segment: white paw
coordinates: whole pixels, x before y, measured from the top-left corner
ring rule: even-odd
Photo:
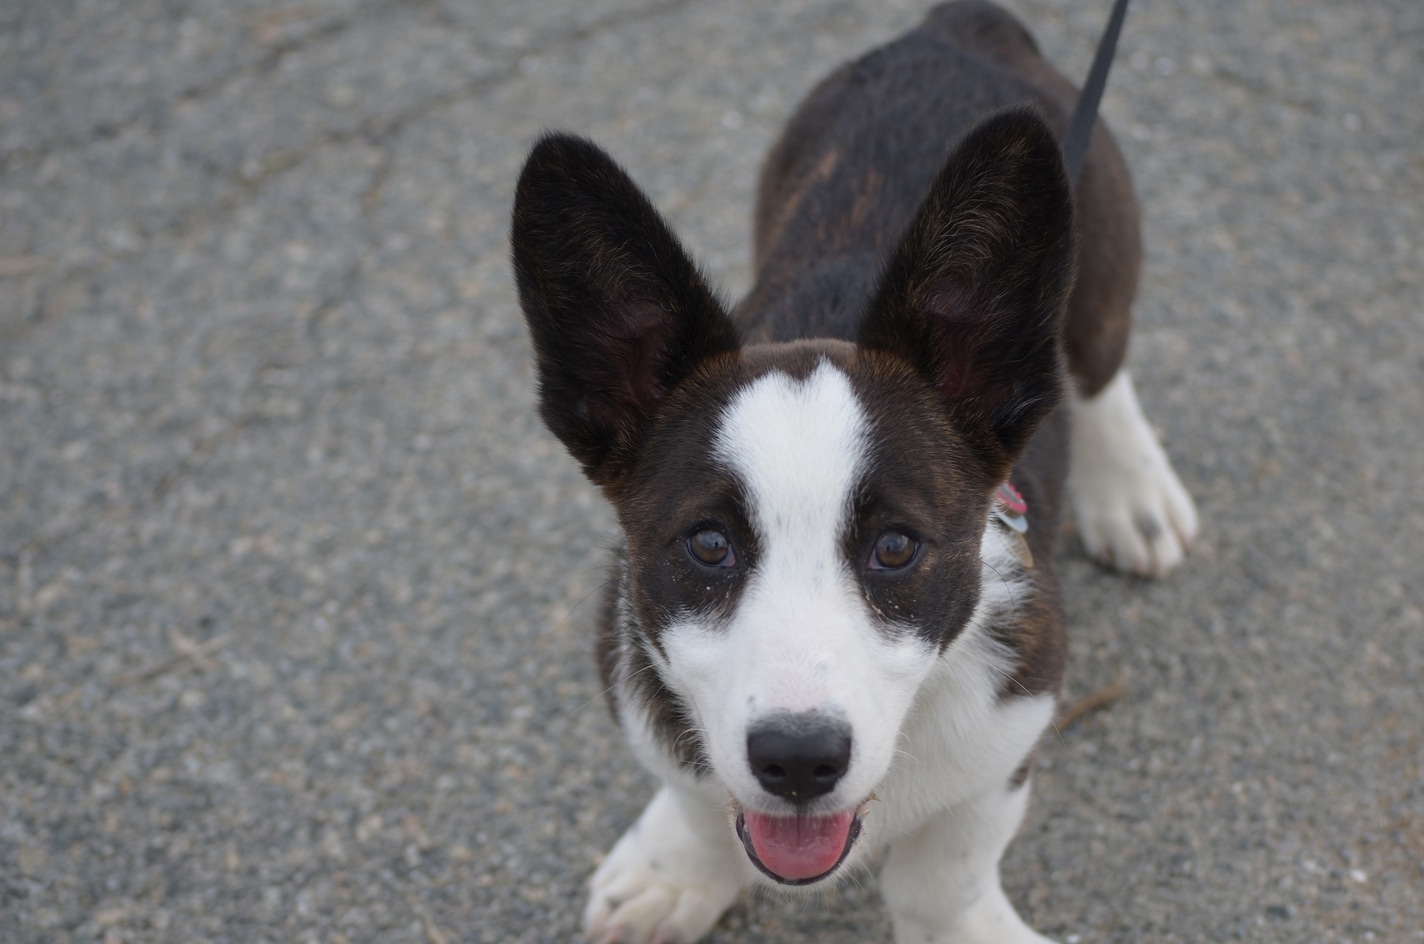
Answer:
[[[705,935],[741,892],[743,878],[725,814],[711,814],[701,823],[690,822],[682,812],[688,801],[680,801],[665,787],[653,800],[637,822],[620,839],[591,878],[591,895],[583,916],[584,933],[596,944],[690,944]],[[708,833],[708,825],[720,826],[722,832]]]
[[[1195,508],[1141,410],[1128,374],[1124,369],[1094,399],[1073,399],[1073,427],[1068,488],[1082,542],[1090,555],[1110,566],[1142,576],[1161,577],[1181,562],[1196,536],[1199,525]]]

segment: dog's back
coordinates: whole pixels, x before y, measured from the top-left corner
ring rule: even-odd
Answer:
[[[1059,137],[1064,133],[1078,93],[1071,82],[1041,56],[1036,42],[1014,17],[991,3],[967,0],[937,6],[916,30],[841,67],[824,79],[798,108],[764,163],[758,190],[754,235],[755,284],[735,314],[749,341],[824,336],[852,339],[885,260],[929,191],[932,180],[964,135],[990,112],[1031,102]],[[1064,342],[1073,374],[1086,396],[1108,384],[1124,357],[1141,260],[1137,205],[1128,169],[1108,129],[1098,125],[1077,190],[1078,282],[1070,302]]]

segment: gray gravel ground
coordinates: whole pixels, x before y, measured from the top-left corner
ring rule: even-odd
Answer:
[[[587,873],[651,792],[600,704],[588,633],[612,517],[533,415],[529,348],[507,272],[506,217],[519,161],[541,127],[564,126],[595,136],[630,167],[730,294],[746,287],[751,188],[760,156],[794,103],[825,70],[916,22],[919,0],[539,3],[504,0],[14,0],[0,5],[0,942],[492,942],[572,940]],[[1415,0],[1158,0],[1133,9],[1105,107],[1140,182],[1150,252],[1133,355],[1141,396],[1203,513],[1204,536],[1185,568],[1161,585],[1120,579],[1063,550],[1074,637],[1070,697],[1126,676],[1131,695],[1046,742],[1031,816],[1005,863],[1007,889],[1034,925],[1066,942],[1424,941],[1424,507],[1417,481],[1424,466],[1424,5]],[[888,942],[888,927],[869,878],[814,906],[756,897],[724,918],[713,941]],[[1012,0],[1052,57],[1082,76],[1108,1]]]

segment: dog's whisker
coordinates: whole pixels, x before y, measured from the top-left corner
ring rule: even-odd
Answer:
[[[897,758],[902,758],[914,764],[918,765],[920,761],[918,756],[902,748],[896,748],[894,753]]]
[[[574,613],[596,594],[604,591],[617,583],[618,578],[614,576],[606,578],[598,583],[586,593],[570,608],[569,613],[570,616]]]
[[[999,579],[1009,597],[1009,609],[1017,609],[1019,606],[1019,602],[1015,593],[1015,584],[1006,577],[1000,570],[987,560],[981,557],[981,564],[991,570]]]
[[[618,682],[616,681],[612,684],[605,687],[589,698],[565,712],[562,716],[565,720],[569,720],[585,710],[595,702],[606,697],[617,688]],[[645,672],[654,671],[656,667],[650,663],[623,677],[625,681],[633,679]]]

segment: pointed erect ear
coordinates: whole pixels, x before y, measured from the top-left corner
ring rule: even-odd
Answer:
[[[951,155],[891,260],[859,335],[861,346],[894,354],[911,363],[944,400],[956,424],[986,460],[986,472],[996,477],[1006,474],[1038,425],[1060,399],[1062,379],[1060,335],[1073,278],[1073,209],[1058,143],[1038,112],[1025,108],[1001,112],[976,127]]]
[[[664,221],[624,171],[594,144],[570,135],[548,135],[534,147],[518,183],[512,221],[512,253],[519,294],[536,353],[542,417],[596,484],[613,487],[625,472],[638,438],[666,396],[704,360],[739,349],[737,330]]]

